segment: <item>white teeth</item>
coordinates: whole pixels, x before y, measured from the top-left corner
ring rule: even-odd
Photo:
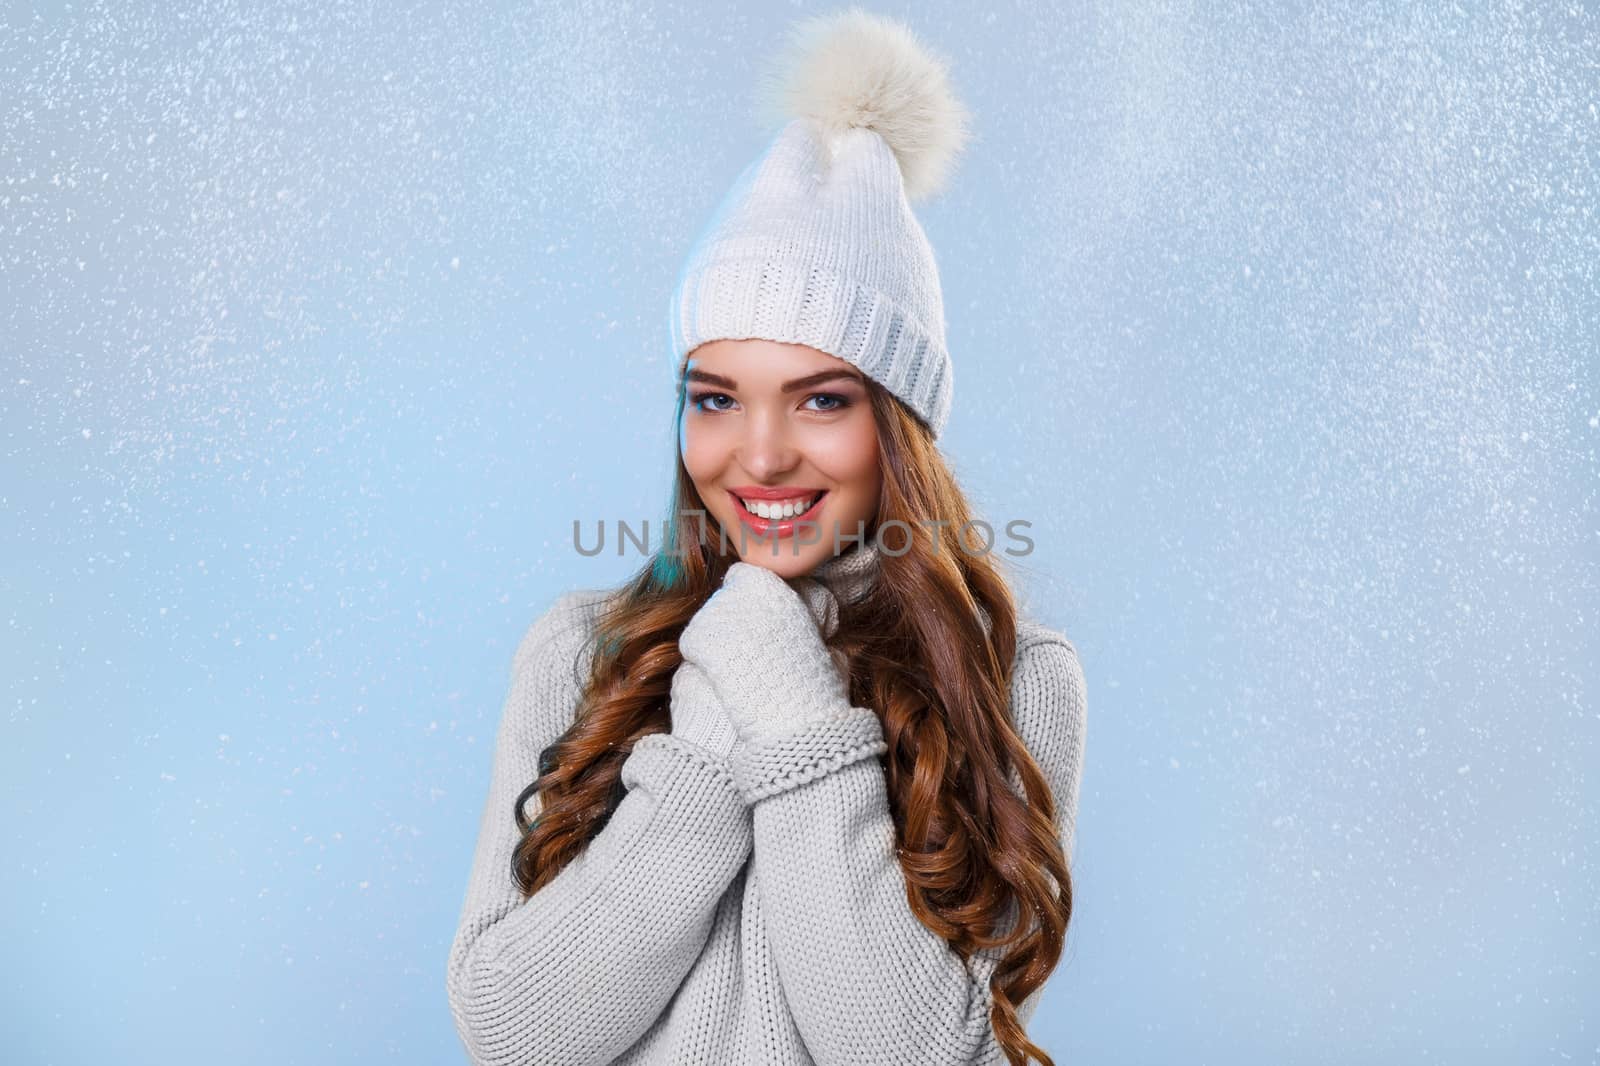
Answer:
[[[757,501],[740,498],[741,503],[752,513],[770,520],[779,520],[792,517],[805,512],[813,505],[817,497],[811,496],[788,501]]]

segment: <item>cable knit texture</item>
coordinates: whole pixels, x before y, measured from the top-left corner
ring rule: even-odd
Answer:
[[[465,902],[448,960],[448,1001],[469,1060],[479,1064],[740,1064],[916,1064],[1001,1064],[1006,1061],[991,1032],[989,981],[1000,954],[994,948],[964,961],[914,916],[906,897],[880,755],[885,746],[876,713],[839,700],[822,640],[839,605],[870,588],[877,558],[870,546],[835,557],[793,586],[749,573],[736,580],[725,617],[690,642],[707,664],[673,679],[673,731],[638,740],[622,768],[625,797],[609,822],[578,857],[528,901],[520,900],[509,866],[517,835],[511,804],[537,773],[538,754],[570,724],[578,700],[594,621],[606,589],[565,594],[529,629],[516,652]],[[1010,711],[1055,795],[1060,836],[1070,858],[1086,732],[1086,686],[1075,648],[1063,635],[1023,618],[1020,622]],[[724,712],[738,738],[712,725],[719,684],[733,695]],[[1025,1025],[1037,1007],[1042,988],[1018,1007]],[[758,655],[756,668],[728,650],[738,646]],[[758,621],[745,612],[757,604],[775,613]],[[777,633],[786,641],[780,649],[759,644]]]

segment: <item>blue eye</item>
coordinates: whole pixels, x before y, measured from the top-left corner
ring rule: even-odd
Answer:
[[[828,412],[842,410],[850,405],[849,399],[839,394],[817,393],[807,399],[812,400],[820,399],[833,401],[832,405],[820,408],[821,411]]]
[[[708,400],[723,399],[732,399],[727,394],[711,392],[702,392],[691,395],[690,404],[703,413],[708,409],[704,405]],[[723,411],[727,408],[713,407],[712,411]]]

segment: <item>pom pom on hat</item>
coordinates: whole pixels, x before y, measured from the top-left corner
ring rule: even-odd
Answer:
[[[756,107],[761,120],[775,125],[792,118],[810,119],[828,143],[849,128],[868,127],[877,132],[892,150],[901,168],[907,199],[916,202],[941,192],[969,135],[969,114],[950,89],[945,63],[924,46],[903,23],[853,7],[845,11],[812,18],[796,25],[787,51],[762,79]]]

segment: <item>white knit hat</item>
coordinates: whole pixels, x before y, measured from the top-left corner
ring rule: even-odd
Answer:
[[[923,420],[937,439],[945,424],[952,400],[952,370],[946,345],[942,294],[933,251],[909,204],[940,192],[967,135],[967,113],[947,85],[945,67],[899,22],[854,8],[799,24],[784,68],[769,83],[768,116],[785,123],[767,149],[742,172],[688,256],[672,298],[672,358],[677,381],[686,355],[699,345],[715,339],[758,338],[810,346],[849,362],[895,395]]]

